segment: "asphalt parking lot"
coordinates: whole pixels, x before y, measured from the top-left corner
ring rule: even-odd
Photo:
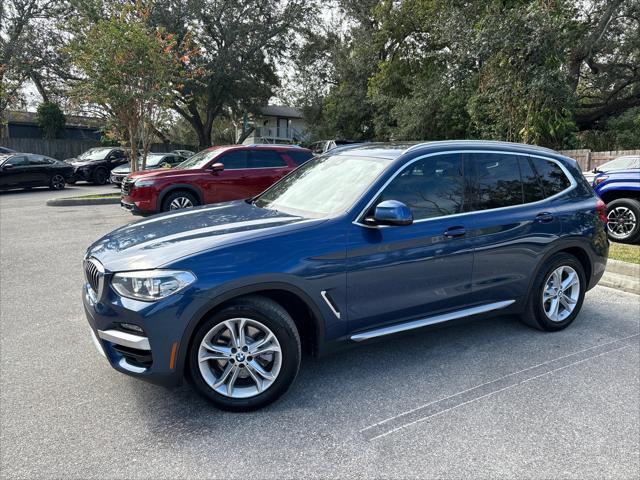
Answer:
[[[510,317],[456,324],[346,351],[326,358],[304,360],[297,382],[282,400],[264,410],[242,415],[215,410],[187,386],[171,391],[115,373],[95,351],[81,306],[82,256],[89,242],[134,218],[115,205],[83,207],[45,207],[44,201],[62,194],[38,188],[28,192],[0,193],[0,422],[1,474],[3,478],[227,478],[374,477],[637,478],[640,467],[640,297],[599,286],[587,294],[582,313],[569,329],[552,335],[534,331]],[[64,194],[112,192],[112,187],[77,186]]]

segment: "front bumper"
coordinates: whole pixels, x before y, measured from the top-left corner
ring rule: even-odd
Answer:
[[[94,342],[100,353],[104,355],[111,366],[119,372],[156,384],[168,387],[178,386],[182,383],[186,350],[188,346],[185,333],[190,322],[199,310],[201,298],[177,294],[153,303],[145,302],[119,297],[109,287],[100,300],[88,283],[83,286],[83,304]],[[125,328],[126,324],[138,326],[143,332],[138,332]]]
[[[121,185],[124,180],[127,176],[127,174],[121,174],[113,173],[113,171],[110,175],[110,181],[112,184]]]
[[[74,181],[90,181],[92,176],[92,171],[90,168],[86,167],[74,167],[72,179],[73,178]]]

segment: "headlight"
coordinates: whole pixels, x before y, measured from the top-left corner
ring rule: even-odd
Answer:
[[[603,182],[609,178],[609,176],[605,175],[603,176],[602,176],[595,178],[594,183],[596,186]]]
[[[114,276],[111,282],[112,286],[116,292],[122,296],[143,301],[154,301],[164,298],[185,288],[197,279],[191,272],[186,271],[164,270],[147,270],[145,271],[140,271],[119,273]]]
[[[145,179],[137,179],[139,180],[135,180],[134,183],[135,187],[145,187],[153,185],[153,180]]]

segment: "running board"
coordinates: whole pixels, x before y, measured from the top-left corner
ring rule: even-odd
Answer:
[[[410,330],[453,320],[501,309],[513,304],[516,300],[507,300],[478,306],[443,314],[381,328],[368,331],[352,335],[350,339],[357,342],[396,333]]]

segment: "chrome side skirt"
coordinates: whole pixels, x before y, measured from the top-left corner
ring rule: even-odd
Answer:
[[[352,335],[350,339],[356,342],[387,335],[410,330],[422,327],[436,324],[452,320],[489,312],[507,307],[515,302],[515,300],[507,300],[478,306],[456,311],[412,321],[380,328]]]

